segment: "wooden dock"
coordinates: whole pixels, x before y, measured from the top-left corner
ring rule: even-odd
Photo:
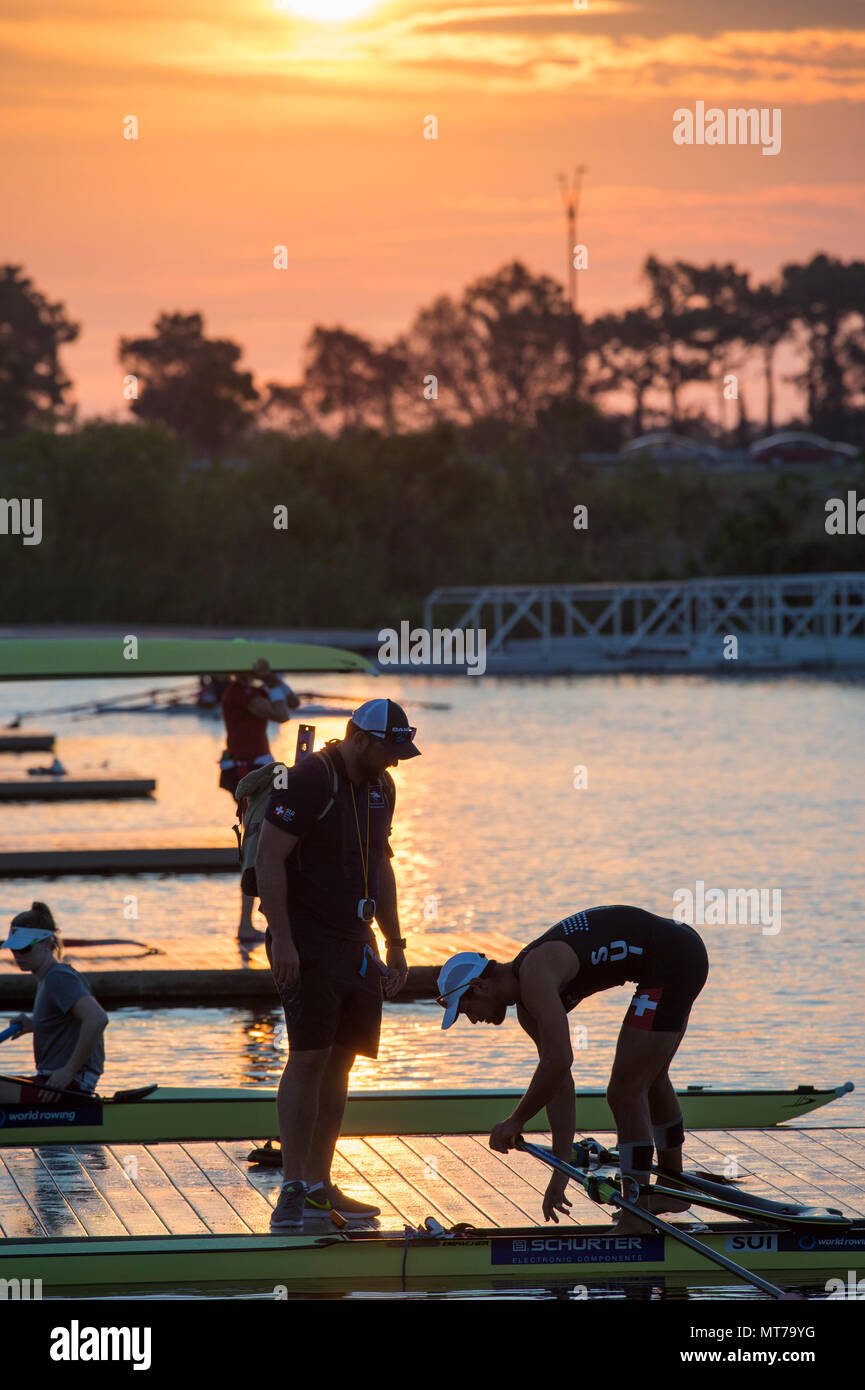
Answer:
[[[156,789],[156,780],[138,777],[132,773],[96,773],[83,776],[42,774],[31,776],[26,773],[7,775],[0,779],[0,802],[126,799],[150,796]]]
[[[53,750],[55,743],[55,734],[35,729],[7,729],[0,729],[0,752],[8,752],[15,753]]]
[[[264,998],[279,1003],[262,944],[247,952],[228,936],[212,937],[155,938],[151,943],[159,952],[148,957],[131,947],[66,950],[63,957],[86,977],[97,999],[106,1007],[139,1004],[168,1007],[181,1004],[240,1003]],[[477,942],[466,933],[430,933],[411,938],[407,952],[410,963],[408,982],[399,997],[401,1002],[434,997],[437,992],[437,975],[446,958],[461,950],[477,949]],[[36,989],[31,975],[20,972],[6,952],[0,955],[0,1009],[30,1007]],[[516,954],[523,944],[506,937],[486,933],[483,940],[484,949],[506,960]],[[137,935],[131,926],[128,935]]]
[[[265,1235],[282,1176],[278,1171],[250,1169],[245,1159],[260,1135],[247,1141],[9,1149],[0,1148],[0,1236],[14,1243],[23,1269],[30,1241],[65,1239],[130,1241],[144,1237],[189,1237],[203,1251],[211,1238]],[[541,1205],[548,1170],[525,1153],[500,1156],[489,1149],[486,1134],[441,1136],[378,1136],[342,1138],[338,1145],[333,1177],[345,1193],[380,1206],[379,1228],[398,1233],[432,1216],[447,1229],[462,1221],[488,1232],[529,1227],[557,1236],[563,1229],[543,1224]],[[865,1129],[792,1129],[689,1132],[685,1150],[689,1164],[719,1169],[735,1155],[751,1192],[777,1200],[840,1208],[848,1217],[865,1217]],[[572,1183],[570,1228],[607,1226],[608,1209],[596,1206]],[[734,1276],[711,1274],[708,1265],[699,1282],[736,1282]],[[533,1272],[536,1279],[556,1277],[554,1265]],[[697,1218],[685,1212],[673,1221],[688,1226]],[[841,1251],[837,1267],[849,1265],[854,1254]],[[602,1143],[613,1143],[614,1135],[597,1134]],[[91,1280],[98,1283],[97,1255]]]
[[[239,873],[237,849],[230,847],[144,847],[123,849],[106,846],[102,848],[0,852],[0,878],[51,877],[66,875],[93,875],[104,876],[153,872],[171,874],[197,873]]]

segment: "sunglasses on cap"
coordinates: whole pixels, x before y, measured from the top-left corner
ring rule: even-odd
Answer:
[[[389,744],[400,745],[412,742],[417,732],[417,727],[415,727],[393,729],[388,732],[375,731],[369,730],[373,737]]]

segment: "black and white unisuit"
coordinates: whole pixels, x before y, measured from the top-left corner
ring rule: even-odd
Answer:
[[[704,986],[708,972],[708,956],[702,939],[692,927],[632,906],[599,906],[575,913],[559,922],[524,948],[511,965],[516,977],[528,953],[544,944],[561,941],[571,946],[578,961],[578,972],[560,988],[560,996],[567,1012],[591,994],[632,981],[638,984],[624,1021],[627,1025],[649,1031],[682,1033],[686,1025],[693,1002]]]

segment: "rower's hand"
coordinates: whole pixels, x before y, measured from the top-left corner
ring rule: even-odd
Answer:
[[[17,1024],[20,1028],[22,1033],[34,1032],[33,1028],[32,1017],[22,1013],[8,1020],[10,1024]]]
[[[545,1221],[551,1221],[558,1224],[557,1210],[567,1217],[571,1204],[564,1194],[569,1180],[567,1176],[558,1172],[553,1172],[544,1195],[542,1208]]]
[[[497,1124],[492,1130],[489,1140],[489,1146],[494,1150],[501,1153],[506,1153],[515,1147],[516,1143],[522,1132],[522,1126],[511,1117]]]
[[[65,1067],[56,1070],[49,1074],[46,1080],[43,1084],[47,1087],[60,1090],[67,1090],[74,1076],[74,1072]]]
[[[271,940],[271,971],[279,990],[287,992],[293,989],[299,981],[300,965],[298,952],[292,941],[281,941],[273,936]]]
[[[386,951],[386,963],[388,967],[388,974],[384,977],[383,986],[385,997],[391,999],[399,993],[405,984],[408,973],[408,966],[403,948],[395,944],[388,944]]]

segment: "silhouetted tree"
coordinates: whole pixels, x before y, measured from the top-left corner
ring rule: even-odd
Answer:
[[[131,411],[142,420],[165,423],[196,450],[215,458],[244,436],[254,418],[254,407],[259,398],[250,373],[236,369],[244,350],[229,340],[205,339],[202,315],[161,314],[154,325],[154,337],[120,340],[118,355],[125,372],[137,376],[141,395],[130,403]]]
[[[670,424],[674,429],[680,424],[682,416],[681,393],[685,385],[707,377],[710,354],[697,336],[706,330],[705,304],[694,304],[692,268],[681,262],[665,264],[651,255],[644,265],[644,276],[648,280],[650,293],[647,310],[654,332],[648,356],[655,369],[655,386],[666,391],[669,401]]]
[[[378,349],[368,340],[341,328],[330,329],[316,326],[307,341],[303,391],[319,414],[326,417],[337,413],[343,428],[356,429],[366,425],[380,424],[388,434],[395,428],[395,397],[405,381],[406,364],[404,355],[397,346]]]
[[[862,325],[862,309],[865,304],[865,263],[858,261],[847,263],[820,253],[806,265],[787,265],[782,269],[781,294],[796,325],[806,356],[805,371],[792,379],[806,391],[809,415],[813,429],[830,436],[844,431],[849,408],[845,378],[845,355],[851,342],[855,342]]]
[[[309,432],[314,428],[313,413],[306,399],[306,393],[303,385],[285,385],[275,382],[270,382],[265,384],[263,401],[259,413],[259,420],[265,426],[292,436]]]
[[[75,408],[64,400],[72,385],[59,365],[59,347],[77,339],[81,327],[67,320],[63,304],[50,304],[18,266],[6,265],[0,268],[0,438],[10,438],[28,429],[49,426],[74,420]]]
[[[629,309],[620,315],[608,314],[600,316],[591,323],[587,332],[587,345],[589,349],[589,389],[591,394],[602,395],[627,390],[632,396],[631,430],[635,438],[645,432],[645,398],[655,381],[656,369],[649,355],[654,336],[654,323],[645,309]]]
[[[562,286],[549,276],[534,276],[519,261],[467,286],[459,303],[443,296],[417,315],[406,338],[419,377],[435,376],[439,384],[439,407],[443,414],[467,424],[493,415],[505,421],[533,422],[539,411],[573,388],[573,363],[570,344],[571,313]]]
[[[766,394],[765,430],[768,435],[775,429],[774,407],[774,361],[779,344],[787,338],[791,332],[792,312],[789,304],[785,300],[778,287],[770,282],[766,282],[753,289],[748,289],[745,301],[745,315],[746,319],[745,338],[748,345],[757,351],[761,360]]]

